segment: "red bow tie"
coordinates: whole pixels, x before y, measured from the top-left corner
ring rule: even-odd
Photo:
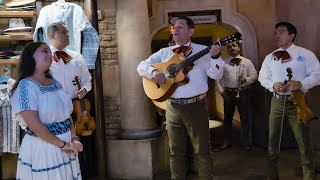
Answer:
[[[282,63],[288,62],[292,60],[291,56],[290,55],[287,51],[283,50],[279,51],[277,51],[273,53],[274,59],[274,60],[279,61],[277,60],[281,60]]]
[[[229,64],[233,66],[235,65],[238,66],[240,65],[242,60],[239,58],[232,58],[234,59],[230,60]]]
[[[53,56],[53,59],[57,62],[61,59],[63,60],[65,64],[69,62],[72,58],[69,54],[63,51],[56,51]]]
[[[172,48],[172,52],[175,54],[179,54],[183,53],[184,57],[186,57],[190,55],[192,51],[192,47],[188,46],[179,46],[181,47],[177,47],[173,49]]]

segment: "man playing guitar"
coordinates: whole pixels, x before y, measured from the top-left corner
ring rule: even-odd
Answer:
[[[217,79],[222,78],[224,62],[220,57],[220,45],[213,45],[210,49],[210,53],[205,55],[193,62],[192,67],[182,69],[186,74],[188,82],[175,88],[168,100],[166,111],[167,129],[169,139],[171,176],[172,179],[186,179],[187,169],[186,158],[187,160],[187,140],[189,137],[193,148],[194,156],[200,164],[197,164],[198,169],[199,179],[211,180],[213,176],[212,171],[213,169],[209,146],[209,138],[208,115],[206,104],[205,95],[208,90],[207,76],[213,79]],[[173,33],[173,38],[177,45],[164,48],[153,54],[147,59],[143,61],[138,65],[137,70],[140,76],[150,79],[154,79],[156,83],[159,87],[169,81],[170,71],[166,74],[157,69],[152,65],[156,63],[163,63],[167,62],[175,55],[180,54],[185,58],[199,52],[207,47],[199,44],[191,43],[191,37],[194,31],[194,22],[187,17],[179,17],[175,23]]]

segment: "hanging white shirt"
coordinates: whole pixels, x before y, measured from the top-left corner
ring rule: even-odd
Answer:
[[[291,61],[283,63],[279,60],[278,61],[274,60],[273,53],[280,50],[285,50],[280,48],[271,53],[267,55],[263,62],[258,79],[262,86],[266,88],[271,92],[274,92],[273,87],[274,83],[279,82],[283,82],[288,79],[287,74],[287,69],[289,66],[292,70],[292,80],[300,81],[302,85],[300,89],[304,92],[306,92],[310,89],[320,84],[320,68],[319,61],[313,52],[301,47],[300,47],[293,44],[288,48],[286,50],[290,55],[292,59]],[[291,92],[286,92],[287,95],[291,94]]]
[[[75,93],[78,91],[78,87],[73,83],[75,76],[79,76],[81,88],[85,88],[88,92],[92,89],[91,76],[83,58],[82,55],[74,51],[67,49],[62,50],[69,54],[72,58],[69,62],[65,64],[63,60],[61,59],[57,62],[53,60],[52,64],[50,68],[51,71],[54,78],[59,81],[62,86],[64,91],[68,94],[68,96],[72,99],[77,97]],[[56,48],[51,46],[51,50],[54,55],[54,52],[59,51]]]
[[[187,98],[196,96],[204,93],[208,91],[208,87],[207,80],[208,76],[214,79],[219,79],[222,77],[224,62],[221,58],[215,59],[211,59],[211,54],[209,53],[202,57],[197,60],[193,62],[194,65],[192,69],[186,74],[189,79],[189,83],[179,86],[171,96],[173,98]],[[161,49],[157,52],[153,54],[147,59],[143,61],[138,65],[137,70],[140,76],[144,76],[148,78],[153,78],[152,71],[156,69],[151,65],[155,63],[160,63],[167,62],[174,54],[171,50],[175,48],[180,46],[176,45]],[[208,47],[203,45],[192,43],[191,42],[192,52],[188,57],[190,57],[195,54],[204,49]],[[185,45],[188,46],[190,42]]]
[[[225,87],[232,88],[236,88],[245,87],[253,83],[257,80],[258,76],[258,74],[251,60],[248,59],[239,55],[238,56],[234,58],[238,58],[241,59],[241,63],[237,66],[238,65],[231,65],[230,62],[234,57],[231,56],[225,59],[224,60],[226,64],[223,68],[224,70],[222,78],[216,81],[216,89],[219,93],[223,92]],[[246,78],[246,82],[242,84],[241,83],[240,85],[238,80],[240,76]]]

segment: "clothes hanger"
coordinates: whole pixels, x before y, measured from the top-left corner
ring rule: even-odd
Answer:
[[[2,70],[3,70],[4,74],[3,76],[0,76],[0,84],[7,84],[10,78],[9,76],[10,72],[10,71],[7,67],[6,65]]]
[[[56,4],[60,6],[64,6],[65,4],[65,0],[57,0]]]
[[[9,94],[15,82],[16,81],[9,76],[10,72],[9,68],[6,66],[1,70],[5,73],[4,74],[3,76],[0,76],[0,102],[4,103],[3,102],[3,100],[6,99],[9,101]]]

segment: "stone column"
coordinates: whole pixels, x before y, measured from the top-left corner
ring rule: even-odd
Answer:
[[[136,70],[137,65],[151,54],[151,46],[147,0],[116,0],[116,24],[118,44],[118,55],[120,70],[120,110],[121,128],[120,139],[145,139],[160,136],[162,132],[160,128],[157,127],[156,123],[155,114],[151,109],[150,101],[145,94],[142,85],[142,81]]]
[[[137,65],[151,54],[150,49],[150,38],[149,21],[147,7],[147,0],[116,0],[116,24],[118,48],[118,55],[120,74],[120,114],[121,126],[120,139],[107,141],[107,174],[114,179],[153,179],[154,175],[160,172],[168,171],[169,167],[169,160],[168,142],[165,136],[161,136],[162,130],[156,125],[155,112],[151,110],[150,100],[145,95],[142,85],[142,81],[136,70]]]

